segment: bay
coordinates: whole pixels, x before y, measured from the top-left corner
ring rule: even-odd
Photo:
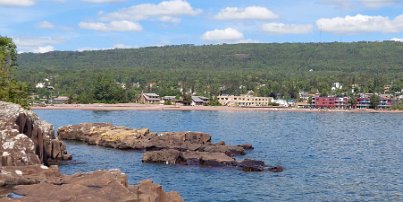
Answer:
[[[211,133],[214,142],[224,141],[228,144],[252,143],[255,149],[240,158],[251,158],[263,160],[270,165],[282,165],[286,169],[280,173],[246,173],[235,169],[194,167],[151,164],[143,164],[141,160],[142,152],[117,150],[68,141],[68,150],[72,153],[75,164],[61,165],[60,170],[65,174],[117,168],[128,174],[130,184],[145,179],[150,179],[162,185],[165,190],[179,192],[186,201],[217,201],[221,202],[228,201],[401,201],[403,197],[403,117],[401,113],[394,113],[302,112],[239,112],[217,111],[92,111],[70,110],[36,110],[35,112],[43,119],[53,124],[56,129],[61,126],[86,122],[107,122],[133,128],[148,128],[154,132],[177,131],[198,131]]]

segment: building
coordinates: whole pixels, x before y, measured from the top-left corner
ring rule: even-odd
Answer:
[[[145,104],[159,104],[161,99],[159,95],[155,93],[142,93],[138,99],[137,100],[138,103]]]
[[[191,106],[204,106],[208,105],[209,101],[209,99],[205,97],[201,96],[191,96],[192,102],[191,101]]]
[[[69,97],[65,96],[59,96],[53,99],[53,104],[64,104],[68,103],[69,99]]]
[[[316,108],[336,108],[336,97],[314,97],[313,100],[313,104],[315,107]]]
[[[381,95],[380,97],[380,101],[378,105],[379,108],[390,108],[392,105],[392,96],[390,95]]]
[[[343,86],[342,85],[340,82],[337,82],[333,83],[333,84],[331,88],[332,91],[335,91],[340,89],[341,90]]]
[[[162,98],[160,102],[162,103],[160,104],[170,104],[175,105],[177,101],[176,96],[166,96],[162,97]]]
[[[217,96],[218,102],[222,105],[227,106],[231,106],[250,107],[257,107],[268,106],[272,102],[272,98],[270,97],[256,97],[249,95],[233,96],[235,95],[219,95],[221,96]]]
[[[320,97],[318,96],[313,98],[313,106],[316,108],[334,108],[345,109],[349,107],[349,98],[347,97],[336,97],[332,96],[326,97]]]
[[[358,98],[357,99],[357,103],[354,108],[365,109],[369,108],[370,106],[370,98],[368,97],[360,97]]]

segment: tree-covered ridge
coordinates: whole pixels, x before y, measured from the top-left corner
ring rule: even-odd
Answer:
[[[75,52],[68,51],[62,52],[53,52],[42,54],[23,53],[19,55],[19,66],[24,69],[60,69],[69,70],[87,68],[130,68],[175,69],[246,69],[272,69],[307,70],[311,69],[329,71],[371,71],[376,70],[382,72],[386,70],[395,71],[401,70],[403,62],[400,58],[403,54],[403,42],[367,42],[345,43],[292,43],[216,45],[194,46],[190,45],[155,47],[132,49],[121,49]]]
[[[18,55],[19,65],[18,77],[34,85],[47,77],[59,94],[69,96],[81,102],[88,102],[114,100],[111,102],[132,101],[141,91],[158,93],[162,95],[181,95],[187,92],[191,92],[210,97],[221,93],[236,94],[244,93],[248,90],[254,90],[258,96],[278,96],[288,98],[297,98],[300,90],[311,92],[318,91],[324,95],[331,94],[346,94],[351,91],[351,85],[355,84],[360,88],[355,92],[383,92],[385,85],[390,85],[391,92],[400,91],[403,87],[403,43],[387,41],[389,42],[324,43],[247,44],[194,46],[189,45],[141,48],[137,49],[122,49],[76,52],[66,51],[41,54],[26,53]],[[331,85],[335,82],[343,83],[344,89],[336,92],[331,92]],[[119,98],[112,98],[108,94],[103,94],[100,86],[109,87],[107,91]],[[126,86],[122,92],[121,85]]]

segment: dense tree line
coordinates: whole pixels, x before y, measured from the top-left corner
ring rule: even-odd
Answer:
[[[17,55],[16,50],[16,46],[13,42],[11,38],[5,37],[0,36],[0,100],[4,101],[13,102],[19,104],[23,106],[28,106],[28,85],[22,83],[15,80],[13,76],[13,72],[16,67],[16,57]]]
[[[137,95],[143,91],[148,92],[155,92],[161,95],[176,95],[180,96],[187,93],[195,93],[209,97],[223,93],[232,94],[240,94],[252,90],[259,96],[266,96],[290,98],[298,98],[298,91],[303,90],[309,92],[319,92],[324,95],[333,94],[346,94],[351,91],[351,85],[356,83],[359,88],[355,92],[382,92],[385,85],[391,85],[391,92],[400,91],[403,87],[403,43],[387,41],[387,42],[326,43],[248,44],[194,46],[190,45],[173,46],[76,52],[66,51],[62,52],[58,51],[41,54],[26,53],[18,55],[19,65],[18,78],[33,85],[48,78],[58,94],[70,96],[74,100],[80,102],[122,102],[133,101]],[[338,81],[343,84],[344,88],[335,92],[331,91],[331,84]]]

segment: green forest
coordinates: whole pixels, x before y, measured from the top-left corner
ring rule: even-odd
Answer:
[[[352,84],[356,84],[356,92],[376,92],[383,93],[385,85],[390,85],[392,93],[401,91],[403,87],[403,43],[399,42],[387,41],[383,42],[325,43],[290,43],[205,45],[201,46],[187,45],[90,51],[57,51],[40,54],[28,53],[18,54],[18,67],[16,73],[16,78],[27,83],[31,86],[31,92],[44,96],[50,96],[47,88],[39,89],[34,88],[37,83],[45,83],[54,87],[54,95],[68,96],[72,102],[86,103],[97,102],[131,102],[142,92],[155,92],[162,96],[167,95],[181,96],[192,93],[212,98],[220,94],[242,94],[252,89],[257,96],[266,96],[297,99],[299,91],[314,92],[319,92],[323,95],[350,95]],[[340,82],[344,88],[332,93],[331,88],[334,82]]]
[[[16,61],[17,57],[16,46],[13,42],[11,38],[3,37],[0,36],[0,100],[4,101],[13,102],[21,105],[25,107],[28,106],[28,85],[18,81],[14,79],[14,74],[16,66]]]

